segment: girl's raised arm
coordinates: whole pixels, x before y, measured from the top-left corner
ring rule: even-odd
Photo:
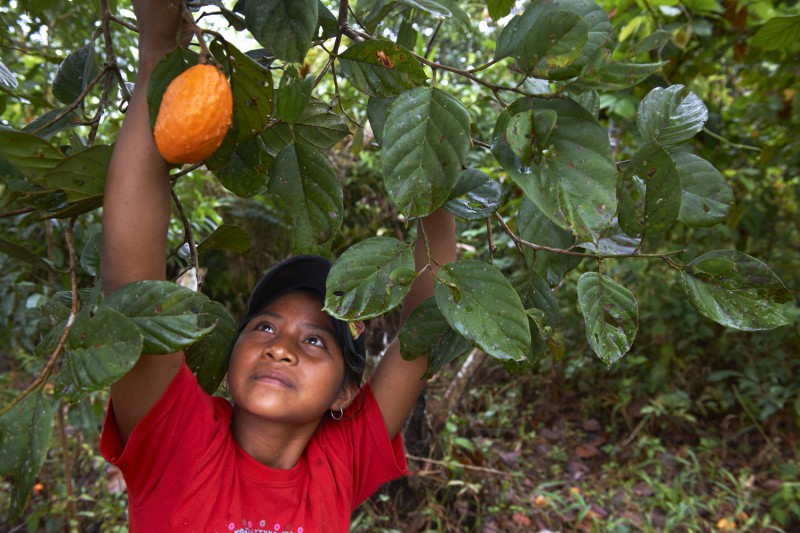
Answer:
[[[389,346],[371,379],[371,385],[391,438],[395,436],[405,422],[425,384],[422,378],[427,369],[427,357],[421,357],[411,361],[405,361],[400,354],[399,342],[396,338]],[[428,269],[416,279],[404,301],[400,320],[402,325],[419,304],[434,294],[435,273],[438,272],[438,265],[443,265],[456,259],[455,224],[453,216],[440,209],[421,220],[429,244],[433,263],[433,270]],[[415,244],[415,263],[417,272],[428,264],[428,255],[425,244],[425,239],[420,235]]]
[[[163,0],[134,0],[134,10],[138,20],[140,36],[139,53],[139,68],[135,86],[111,160],[104,195],[101,271],[104,291],[107,296],[123,285],[140,280],[164,280],[166,272],[166,241],[170,212],[170,188],[168,167],[156,148],[150,127],[147,99],[147,85],[153,68],[161,57],[176,46],[180,17],[180,2]],[[179,369],[182,362],[182,354],[142,355],[132,370],[111,387],[112,406],[124,442],[134,427],[157,401]]]

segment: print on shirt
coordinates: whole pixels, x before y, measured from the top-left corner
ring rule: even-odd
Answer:
[[[304,527],[300,526],[295,529],[291,525],[283,527],[278,523],[271,524],[266,520],[260,520],[257,523],[243,518],[241,527],[238,527],[234,522],[230,522],[227,527],[227,530],[234,533],[304,533]]]

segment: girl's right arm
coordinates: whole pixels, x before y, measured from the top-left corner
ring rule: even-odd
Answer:
[[[147,85],[153,68],[162,57],[176,46],[180,15],[180,4],[175,0],[133,0],[139,27],[139,68],[135,86],[110,163],[104,195],[101,271],[104,292],[107,296],[125,284],[142,280],[164,280],[166,275],[166,242],[171,200],[168,167],[156,148],[150,126],[147,98]],[[158,400],[180,368],[184,357],[180,352],[166,355],[142,355],[134,367],[111,387],[112,405],[122,439],[124,443],[135,426]]]

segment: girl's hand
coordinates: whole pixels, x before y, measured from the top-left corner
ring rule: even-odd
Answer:
[[[179,44],[178,32],[182,31],[180,43],[184,46],[188,44],[192,36],[192,28],[182,18],[183,0],[133,0],[132,2],[139,32],[139,46],[142,57],[149,55],[155,55],[159,56],[175,48]]]

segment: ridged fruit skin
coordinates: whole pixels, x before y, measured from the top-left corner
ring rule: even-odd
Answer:
[[[197,64],[184,71],[169,84],[162,98],[154,129],[155,141],[159,151],[166,161],[173,164],[196,163],[206,159],[220,146],[232,122],[233,100],[230,87],[224,74],[215,66],[206,64]]]

